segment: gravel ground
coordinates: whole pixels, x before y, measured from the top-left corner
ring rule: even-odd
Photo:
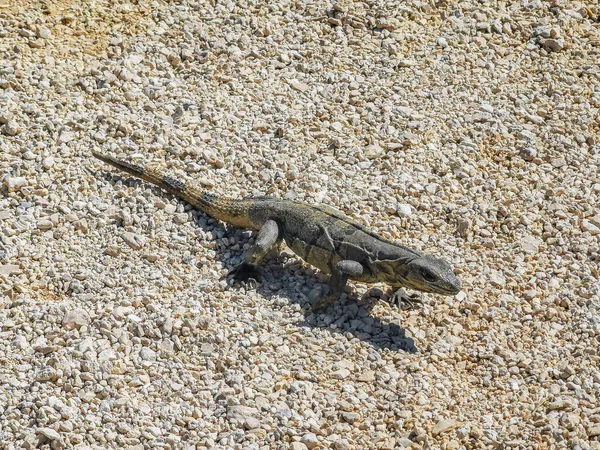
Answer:
[[[600,449],[600,205],[600,22],[600,8],[573,1],[376,1],[328,3],[305,1],[58,1],[9,0],[0,10],[0,448],[257,449],[347,449],[442,448]],[[252,241],[251,233],[223,226],[156,188],[113,171],[90,157],[91,148],[151,163],[229,196],[267,194],[332,205],[396,242],[451,260],[465,287],[454,299],[424,294],[424,306],[402,311],[390,306],[381,287],[357,284],[326,314],[314,315],[307,310],[324,277],[286,251],[266,261],[263,284],[246,292],[227,289],[222,278]]]

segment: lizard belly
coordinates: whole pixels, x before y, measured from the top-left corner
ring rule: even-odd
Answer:
[[[317,268],[322,272],[326,274],[331,274],[334,268],[343,258],[336,252],[303,242],[301,239],[294,238],[286,242],[290,249],[308,263]],[[363,272],[361,275],[349,277],[353,280],[366,283],[376,283],[378,281],[369,268],[362,263],[363,265]]]
[[[329,249],[325,249],[315,245],[306,243],[300,239],[295,238],[287,242],[288,247],[305,261],[310,264],[316,267],[323,272],[327,274],[330,274],[335,266],[341,259],[335,252]]]

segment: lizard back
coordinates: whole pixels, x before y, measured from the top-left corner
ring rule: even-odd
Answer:
[[[257,223],[264,223],[267,219],[275,220],[280,228],[281,237],[291,250],[307,262],[325,273],[331,273],[336,264],[342,260],[351,260],[359,262],[367,268],[369,260],[394,259],[403,257],[408,260],[418,256],[416,252],[392,243],[370,231],[364,226],[337,210],[325,205],[315,205],[275,198],[259,198],[249,211],[250,219]],[[367,269],[360,280],[365,281],[372,281],[371,275]]]

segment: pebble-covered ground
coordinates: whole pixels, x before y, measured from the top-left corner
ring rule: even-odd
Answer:
[[[255,449],[600,449],[600,21],[600,8],[593,3],[562,0],[484,1],[289,1],[9,0],[0,9],[0,448]],[[457,297],[422,296],[424,304],[407,310],[391,307],[384,287],[356,284],[325,314],[314,315],[308,308],[327,279],[287,251],[269,258],[257,289],[228,289],[223,278],[252,241],[250,232],[228,228],[156,188],[110,169],[90,156],[93,149],[155,165],[227,196],[266,194],[335,206],[395,242],[448,259],[463,281],[464,289]]]

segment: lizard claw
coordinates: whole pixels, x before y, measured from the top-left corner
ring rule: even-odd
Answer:
[[[404,289],[400,288],[394,292],[390,299],[390,304],[404,310],[403,306],[405,307],[414,308],[418,304],[422,304],[422,298],[417,294],[408,294]]]
[[[247,286],[250,284],[254,284],[253,288],[256,288],[256,283],[260,281],[260,274],[256,267],[251,265],[244,262],[240,264],[229,272],[226,277],[232,281],[232,285],[238,284],[242,286],[245,294],[247,291]],[[252,279],[254,283],[250,283]]]

